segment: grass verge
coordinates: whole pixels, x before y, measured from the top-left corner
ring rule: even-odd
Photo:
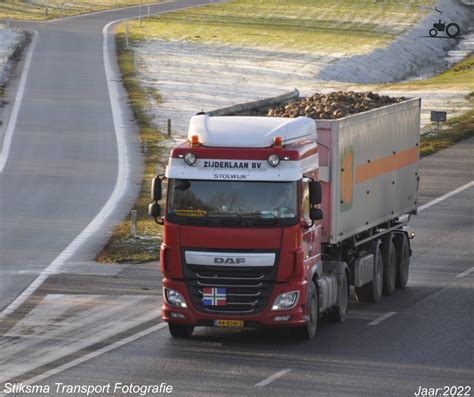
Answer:
[[[167,40],[185,40],[193,42],[213,43],[246,47],[262,47],[285,51],[292,49],[304,51],[347,54],[368,52],[373,49],[382,46],[418,21],[421,16],[430,11],[419,6],[431,5],[429,0],[414,0],[407,2],[402,6],[397,2],[381,2],[362,0],[295,0],[239,0],[231,2],[216,4],[181,11],[150,18],[145,25],[143,32],[149,38],[159,38]]]
[[[435,153],[467,138],[474,136],[474,107],[472,109],[458,117],[456,117],[451,119],[446,122],[444,127],[437,133],[434,124],[431,131],[426,133],[421,136],[420,149],[420,155],[423,157]],[[469,96],[471,103],[474,105],[474,91]]]
[[[0,19],[33,20],[42,20],[58,18],[74,15],[136,5],[155,3],[161,0],[71,0],[67,1],[61,0],[35,0],[30,2],[25,0],[21,1],[17,0],[4,0],[0,2]]]
[[[402,83],[393,84],[389,84],[378,86],[379,89],[413,90],[430,90],[449,91],[453,90],[468,91],[474,91],[474,54],[472,54],[460,62],[454,65],[447,70],[435,76],[430,78],[410,81]]]
[[[114,228],[111,239],[97,257],[97,261],[109,263],[139,263],[159,259],[159,250],[162,237],[162,226],[155,223],[147,214],[147,209],[150,199],[150,180],[156,173],[156,166],[166,162],[169,155],[168,150],[163,143],[164,137],[153,124],[149,106],[149,97],[152,96],[156,99],[160,95],[155,92],[150,92],[141,86],[136,76],[133,50],[126,48],[124,31],[119,28],[116,35],[118,63],[122,76],[122,80],[128,94],[130,105],[139,128],[145,163],[144,178],[139,196],[134,207],[138,214],[137,231],[137,237],[132,237],[130,233],[131,229],[131,223],[129,218]],[[132,35],[129,40],[131,44],[142,37]]]

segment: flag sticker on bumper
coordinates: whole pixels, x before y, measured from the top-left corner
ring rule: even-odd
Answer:
[[[202,305],[205,306],[225,306],[226,304],[226,289],[224,288],[204,288],[203,291]]]

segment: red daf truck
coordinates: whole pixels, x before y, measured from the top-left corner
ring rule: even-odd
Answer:
[[[190,337],[195,326],[252,327],[293,327],[296,336],[308,339],[314,338],[318,321],[323,315],[337,321],[344,321],[347,311],[350,286],[354,286],[359,301],[376,302],[407,284],[411,248],[407,228],[410,215],[416,213],[418,184],[420,99],[409,100],[336,120],[314,120],[309,118],[225,117],[194,116],[189,124],[188,141],[172,149],[165,176],[153,178],[149,214],[164,225],[164,239],[161,248],[161,270],[163,274],[163,319],[168,322],[170,333],[176,337]],[[161,218],[162,179],[167,179],[166,208]]]

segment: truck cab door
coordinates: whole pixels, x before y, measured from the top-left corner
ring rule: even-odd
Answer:
[[[313,223],[310,218],[310,212],[309,189],[308,180],[303,180],[302,189],[302,229],[302,246],[304,253],[304,265],[306,273],[313,265],[313,264],[320,260],[319,254],[320,246],[320,239],[318,235],[320,228],[319,222]]]

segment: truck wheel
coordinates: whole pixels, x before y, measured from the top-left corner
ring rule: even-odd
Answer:
[[[383,291],[384,295],[392,295],[395,290],[395,286],[397,269],[397,265],[396,250],[394,242],[394,237],[392,233],[389,233],[382,241],[383,272]]]
[[[169,331],[172,336],[176,338],[189,338],[192,336],[194,328],[193,326],[181,324],[172,323],[168,323]]]
[[[372,250],[374,256],[373,277],[372,281],[356,289],[356,293],[358,298],[360,302],[366,302],[375,303],[380,301],[382,296],[383,276],[383,264],[382,255],[380,247],[380,241],[378,240],[373,243]]]
[[[409,275],[409,265],[410,261],[409,244],[407,237],[405,233],[401,233],[396,235],[395,242],[397,257],[397,269],[396,286],[400,288],[406,287],[408,281]]]
[[[337,322],[343,322],[346,317],[348,309],[348,286],[347,275],[345,271],[343,277],[339,293],[339,302],[338,306],[333,307],[329,314],[330,320]]]
[[[311,282],[309,301],[309,313],[310,319],[304,326],[298,327],[294,329],[295,336],[299,339],[305,340],[309,340],[313,339],[316,334],[319,315],[319,299],[316,286],[314,282]]]

